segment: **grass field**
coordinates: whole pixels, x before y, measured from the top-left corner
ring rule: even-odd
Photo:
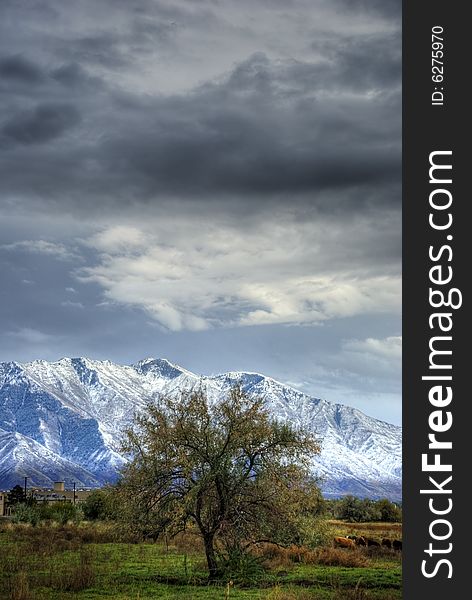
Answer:
[[[208,585],[204,557],[198,544],[193,539],[181,538],[167,546],[160,543],[139,543],[120,537],[120,532],[111,526],[84,523],[80,525],[52,526],[2,525],[0,529],[0,598],[12,600],[95,600],[99,599],[134,600],[161,599],[202,600],[393,600],[401,598],[401,555],[394,551],[373,548],[337,549],[328,546],[312,551],[302,548],[283,549],[266,545],[258,548],[258,563],[264,567],[252,582],[224,581],[220,586]],[[330,525],[334,535],[365,534],[375,537],[401,537],[401,526],[394,524],[353,524],[331,521]]]

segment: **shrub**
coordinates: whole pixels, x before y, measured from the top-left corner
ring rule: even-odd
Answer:
[[[66,524],[70,521],[77,522],[81,520],[82,513],[80,508],[69,502],[64,502],[60,501],[50,505],[48,504],[41,505],[39,511],[40,518],[43,520],[48,520],[56,522],[62,525]]]
[[[392,502],[387,499],[381,499],[376,502],[376,507],[379,512],[380,520],[384,522],[402,522],[402,512],[401,508]]]
[[[16,505],[12,520],[15,523],[28,523],[35,527],[39,523],[40,519],[40,512],[36,505],[30,505],[23,503],[21,503]]]
[[[253,585],[258,583],[264,578],[266,573],[262,563],[262,559],[252,553],[246,552],[238,548],[234,548],[226,557],[221,559],[220,567],[222,580],[232,581],[236,584],[243,585]]]
[[[10,506],[13,506],[17,504],[24,503],[26,499],[26,494],[25,496],[24,489],[19,485],[14,486],[8,493],[7,497],[7,501]]]
[[[300,532],[299,539],[297,542],[300,546],[305,546],[311,549],[326,545],[331,540],[332,536],[331,527],[325,518],[308,516],[300,518],[299,527]]]
[[[111,520],[115,519],[117,515],[116,500],[116,492],[111,488],[104,488],[93,490],[82,505],[83,514],[86,519],[93,520]]]

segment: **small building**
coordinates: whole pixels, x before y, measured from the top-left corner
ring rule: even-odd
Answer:
[[[92,492],[92,490],[87,488],[66,489],[65,481],[59,481],[54,483],[52,488],[48,488],[30,487],[26,490],[28,498],[32,498],[38,503],[46,503],[51,505],[60,502],[66,502],[74,504],[79,504],[85,501]],[[8,506],[8,491],[0,490],[0,517],[13,515],[15,506]]]
[[[4,490],[0,490],[0,517],[6,516],[10,516],[11,514],[11,508],[8,504],[8,492]]]
[[[92,490],[79,488],[80,489],[65,489],[65,481],[54,482],[52,489],[48,488],[32,488],[30,492],[33,498],[38,502],[45,502],[49,504],[54,504],[57,502],[69,502],[75,504],[79,504],[85,501],[88,496],[90,495]]]

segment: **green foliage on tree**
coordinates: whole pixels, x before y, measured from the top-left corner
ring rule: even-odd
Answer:
[[[136,419],[135,428],[128,431],[123,449],[132,458],[117,489],[124,500],[123,515],[127,515],[130,522],[144,534],[156,536],[163,534],[171,536],[192,526],[203,539],[210,580],[218,578],[230,560],[241,556],[252,545],[261,541],[269,541],[281,544],[297,543],[303,535],[303,522],[321,511],[322,501],[316,481],[309,474],[310,458],[320,450],[312,436],[291,426],[272,419],[262,399],[250,399],[238,388],[234,388],[224,400],[211,407],[203,391],[183,394],[179,399],[164,398],[157,404],[150,404],[144,414]]]
[[[372,510],[372,503],[368,500],[355,497],[351,495],[346,495],[340,502],[338,506],[338,518],[346,520],[350,522],[359,522],[376,520]]]
[[[400,507],[387,499],[373,500],[365,498],[362,499],[351,495],[348,495],[341,499],[336,501],[330,501],[330,508],[336,518],[342,519],[351,522],[371,522],[375,521],[392,522],[400,522],[402,519],[402,512]]]
[[[19,485],[16,485],[8,492],[7,497],[7,501],[10,506],[13,506],[17,504],[25,502],[25,498],[24,491],[23,487]]]
[[[385,522],[402,522],[402,511],[400,507],[396,504],[384,498],[377,501],[376,504],[376,509],[379,514],[379,520]]]
[[[105,488],[93,490],[91,493],[81,505],[84,517],[89,520],[113,520],[118,518],[118,511],[116,493],[115,489],[111,487]]]

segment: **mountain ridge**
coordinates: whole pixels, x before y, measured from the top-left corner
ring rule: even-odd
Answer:
[[[70,468],[70,478],[90,488],[115,479],[124,460],[119,451],[119,440],[124,428],[132,423],[134,414],[163,394],[175,395],[187,390],[203,388],[211,402],[217,402],[237,383],[250,395],[262,396],[272,414],[277,418],[311,430],[321,441],[322,451],[313,464],[313,471],[324,478],[322,489],[328,497],[351,493],[362,496],[401,498],[401,428],[366,415],[358,409],[311,396],[257,372],[233,371],[210,376],[200,376],[164,358],[146,358],[132,365],[120,365],[108,360],[96,360],[84,357],[65,357],[53,362],[38,360],[27,363],[11,362],[0,363],[0,437],[8,435],[9,452],[0,453],[0,487],[9,487],[27,474],[26,470],[35,471],[29,482],[33,485],[51,484],[56,468],[60,480]],[[22,437],[11,438],[12,433]]]

